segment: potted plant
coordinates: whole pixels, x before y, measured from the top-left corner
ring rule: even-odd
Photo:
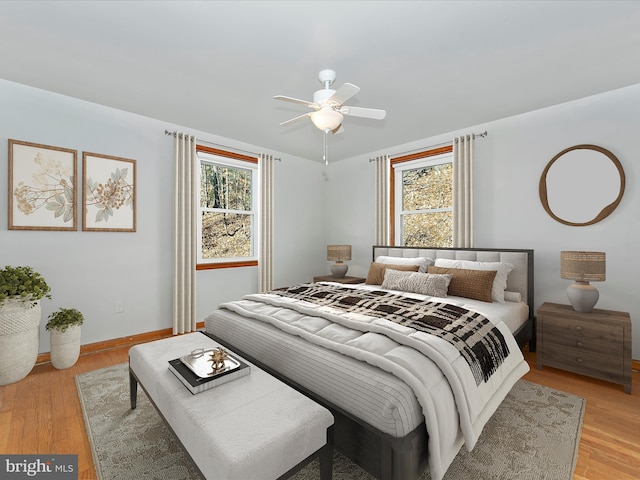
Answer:
[[[74,365],[79,358],[80,348],[81,332],[80,327],[84,320],[83,314],[79,311],[75,309],[60,308],[59,310],[50,314],[46,329],[51,335],[51,361],[54,367],[58,369],[65,369]]]
[[[51,299],[50,289],[44,278],[30,267],[24,266],[13,267],[7,266],[0,270],[0,386],[16,382],[25,377],[33,368],[37,359],[39,348],[39,330],[41,319],[40,299],[45,298]]]

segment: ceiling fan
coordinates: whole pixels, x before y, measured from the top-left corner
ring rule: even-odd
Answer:
[[[287,96],[279,95],[273,97],[276,99],[303,105],[314,111],[295,117],[280,124],[282,126],[286,126],[304,119],[310,117],[314,125],[325,133],[325,149],[324,156],[326,162],[327,138],[328,133],[338,134],[343,132],[342,122],[345,116],[350,116],[381,120],[385,118],[386,110],[347,106],[343,104],[360,91],[360,87],[346,82],[337,91],[330,88],[337,76],[334,70],[321,70],[318,76],[320,83],[324,85],[323,89],[316,91],[313,95],[313,101],[307,101]]]

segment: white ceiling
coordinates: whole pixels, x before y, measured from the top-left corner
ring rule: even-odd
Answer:
[[[13,1],[0,1],[0,78],[56,92],[293,155],[321,161],[323,134],[308,121],[281,128],[279,123],[308,111],[303,106],[272,100],[277,93],[311,101],[313,92],[323,87],[316,78],[320,70],[329,68],[338,72],[334,88],[350,81],[362,89],[347,105],[386,109],[387,117],[382,121],[345,117],[343,134],[329,137],[330,157],[333,161],[375,151],[618,88],[640,83],[640,2],[636,1],[520,1]]]

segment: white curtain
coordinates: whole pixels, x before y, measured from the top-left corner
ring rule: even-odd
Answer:
[[[274,208],[273,192],[274,174],[274,156],[262,154],[260,158],[260,224],[259,247],[259,263],[258,261],[259,281],[258,288],[259,292],[270,291],[273,287],[273,262],[274,216],[273,212]]]
[[[173,335],[196,331],[196,240],[197,230],[196,225],[197,217],[198,195],[197,174],[198,162],[196,152],[196,138],[191,135],[175,133],[175,199],[174,222],[174,274],[173,297]]]
[[[458,248],[468,248],[473,247],[473,147],[474,139],[473,135],[464,135],[466,136],[455,137],[453,143],[453,247]]]
[[[376,157],[375,162],[376,166],[375,181],[375,245],[388,245],[390,241],[389,236],[389,208],[390,204],[389,195],[389,155]]]

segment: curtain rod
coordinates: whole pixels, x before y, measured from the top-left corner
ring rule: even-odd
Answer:
[[[259,158],[262,154],[257,153],[236,148],[227,146],[226,145],[218,144],[211,142],[204,141],[199,139],[198,142],[213,146],[221,147],[225,149],[232,150],[236,152],[241,153],[248,154]],[[184,135],[175,131],[171,132],[165,129],[165,135],[174,136],[174,137],[178,136],[182,137]],[[281,158],[275,158],[274,156],[274,160],[281,161]]]
[[[398,157],[417,152],[424,151],[443,146],[452,144],[456,140],[454,139],[453,141],[445,142],[415,149],[413,150],[393,154],[394,157]],[[477,137],[483,138],[487,136],[489,132],[485,131],[481,133],[474,133],[470,134],[474,140]],[[375,158],[371,159],[370,157],[369,161],[370,163],[375,161]]]

